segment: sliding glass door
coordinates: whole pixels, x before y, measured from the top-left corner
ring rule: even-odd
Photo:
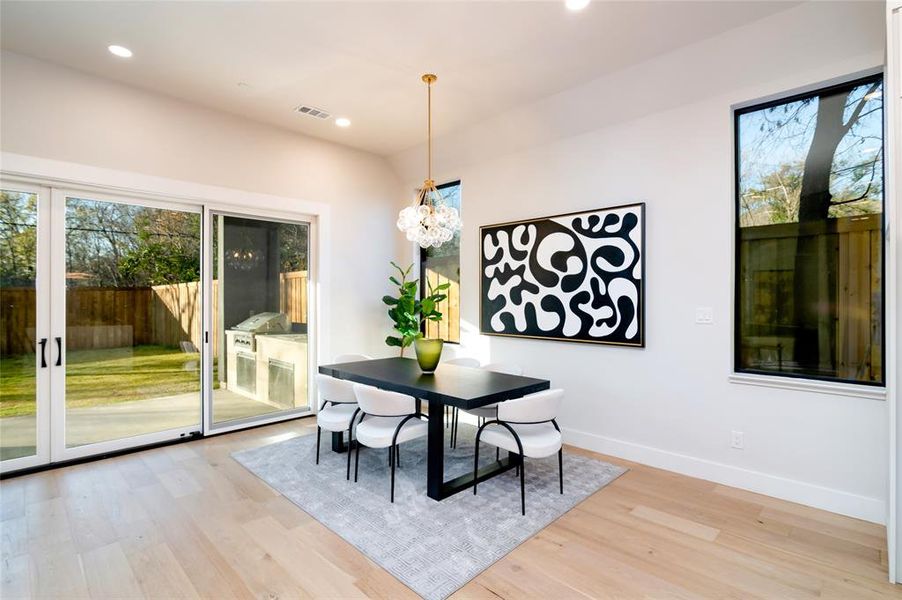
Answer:
[[[34,466],[49,461],[49,362],[51,355],[49,344],[49,316],[46,241],[48,237],[49,189],[11,182],[0,182],[0,464],[4,470]]]
[[[312,223],[224,212],[176,201],[42,186],[10,181],[0,182],[0,469],[4,472],[216,431],[225,431],[313,412],[308,381],[314,362],[311,351],[313,303]]]
[[[55,437],[58,455],[69,457],[166,439],[201,430],[201,344],[202,298],[200,286],[201,252],[201,215],[199,209],[78,193],[57,193],[54,198],[60,244],[54,255],[54,299],[65,301],[54,304],[55,344],[62,349],[62,359],[54,372],[55,422],[62,434]]]
[[[3,472],[177,438],[201,431],[201,325],[202,321],[201,268],[201,209],[179,204],[6,183],[0,196],[0,307],[0,468]]]
[[[210,272],[212,342],[210,348],[212,367],[210,408],[208,418],[209,429],[223,430],[311,411],[307,376],[310,370],[310,223],[275,220],[211,211],[209,215],[212,246]]]

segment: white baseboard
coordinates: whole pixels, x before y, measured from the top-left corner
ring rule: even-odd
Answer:
[[[647,446],[564,427],[563,431],[566,443],[592,451],[730,486],[880,524],[885,524],[886,505],[883,500],[849,493],[808,483]]]

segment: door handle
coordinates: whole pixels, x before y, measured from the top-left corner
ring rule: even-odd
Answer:
[[[46,350],[47,338],[41,338],[40,342],[41,364],[41,368],[47,368],[46,354]]]
[[[57,345],[57,350],[58,354],[55,366],[62,366],[62,341],[61,337],[54,337]]]

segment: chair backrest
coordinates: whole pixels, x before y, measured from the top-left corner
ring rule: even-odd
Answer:
[[[564,394],[563,389],[552,389],[528,395],[517,399],[505,401],[498,404],[497,415],[498,420],[519,423],[537,423],[551,420],[556,418],[561,406]]]
[[[364,354],[343,354],[336,356],[333,362],[337,364],[338,363],[354,362],[366,360],[370,360],[373,358]]]
[[[357,402],[353,386],[353,382],[337,379],[323,374],[316,374],[316,385],[323,400],[335,403],[353,403]]]
[[[371,386],[355,383],[353,387],[360,409],[368,415],[389,417],[410,415],[416,413],[416,401],[413,397],[398,393],[379,389]]]
[[[480,366],[480,362],[477,359],[468,357],[460,357],[456,358],[444,361],[443,360],[444,364],[466,367],[477,368]]]
[[[482,366],[481,368],[488,371],[497,372],[506,374],[519,376],[523,374],[523,369],[518,365],[507,363],[502,363],[490,363]]]

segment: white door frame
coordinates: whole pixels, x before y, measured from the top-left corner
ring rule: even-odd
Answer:
[[[50,261],[49,242],[51,238],[50,226],[51,188],[11,179],[5,179],[0,179],[0,188],[5,190],[32,193],[38,196],[37,213],[36,266],[35,281],[35,302],[36,306],[35,339],[38,343],[35,348],[36,416],[35,424],[36,432],[36,451],[34,455],[11,459],[0,462],[0,472],[12,471],[47,464],[50,460],[50,421],[51,417],[50,396],[50,382],[52,361],[54,350],[51,334],[49,293],[50,289]],[[46,368],[40,367],[42,359],[40,345],[41,339],[46,340],[43,356],[46,361]]]
[[[899,337],[902,332],[902,291],[900,287],[902,283],[902,245],[899,240],[899,230],[902,226],[902,157],[902,75],[902,0],[886,0],[887,50],[884,91],[885,122],[887,157],[885,171],[887,263],[886,268],[886,310],[887,320],[885,332],[887,343],[887,412],[889,427],[889,459],[887,517],[888,572],[890,582],[902,582],[902,553],[899,548],[902,537],[902,444],[899,439],[902,434],[902,395],[900,391],[902,380],[902,344]]]

